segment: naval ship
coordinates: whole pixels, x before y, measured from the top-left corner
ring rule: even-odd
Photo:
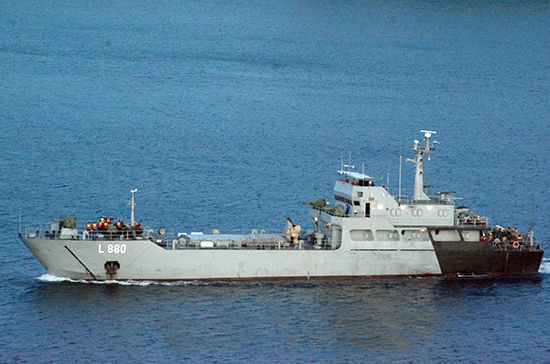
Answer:
[[[312,228],[305,230],[288,218],[285,228],[278,233],[253,230],[245,234],[221,233],[216,230],[209,232],[182,232],[170,234],[164,229],[149,229],[136,222],[134,214],[135,189],[131,191],[130,223],[104,217],[78,230],[74,218],[68,218],[44,225],[24,226],[20,224],[19,237],[49,274],[70,279],[103,281],[118,280],[177,281],[214,280],[340,279],[361,277],[430,276],[453,277],[486,276],[517,276],[537,274],[544,253],[532,230],[521,234],[517,228],[505,228],[498,225],[490,225],[488,219],[458,204],[453,192],[440,192],[433,196],[426,195],[424,181],[424,165],[434,151],[433,131],[422,130],[424,142],[416,140],[411,145],[415,158],[406,160],[415,165],[414,195],[410,196],[391,195],[386,187],[376,185],[378,180],[364,173],[355,172],[350,165],[341,165],[333,193],[333,205],[323,199],[307,203]]]

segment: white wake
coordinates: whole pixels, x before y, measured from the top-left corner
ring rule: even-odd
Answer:
[[[39,280],[43,282],[59,282],[70,281],[70,278],[60,277],[46,273],[37,278]]]
[[[68,282],[75,283],[112,285],[135,286],[147,286],[151,285],[172,286],[186,286],[203,285],[207,285],[211,282],[198,282],[186,281],[170,282],[148,281],[135,281],[129,280],[125,281],[111,280],[100,281],[94,280],[80,280],[57,276],[45,273],[36,279],[42,282],[54,283],[61,282]]]
[[[539,273],[550,273],[550,258],[543,258],[539,269]]]

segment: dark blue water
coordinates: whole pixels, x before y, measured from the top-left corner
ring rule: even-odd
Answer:
[[[0,272],[0,362],[363,362],[367,361],[440,362],[549,362],[550,353],[550,260],[545,260],[538,278],[526,280],[473,280],[449,283],[438,279],[241,284],[107,285],[38,280],[45,271],[16,238],[19,208],[25,222],[42,222],[74,213],[82,223],[103,214],[128,218],[128,190],[138,187],[138,217],[149,225],[181,229],[280,228],[287,215],[307,226],[303,201],[329,196],[341,154],[351,150],[357,166],[364,161],[369,175],[390,176],[392,189],[396,193],[399,155],[407,156],[409,143],[423,127],[437,130],[438,149],[427,173],[435,191],[457,191],[473,209],[505,226],[536,224],[535,233],[550,250],[548,191],[550,187],[550,4],[546,2],[286,2],[91,2],[0,2]],[[404,167],[404,189],[412,188],[412,166]]]

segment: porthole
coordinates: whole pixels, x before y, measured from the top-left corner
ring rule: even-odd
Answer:
[[[390,215],[394,217],[398,217],[401,216],[401,209],[399,208],[392,208],[390,211]]]
[[[422,215],[422,210],[420,209],[414,209],[411,211],[411,215],[414,217],[421,217]]]

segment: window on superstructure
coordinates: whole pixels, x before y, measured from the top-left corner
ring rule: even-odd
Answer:
[[[330,236],[331,246],[333,250],[337,249],[341,246],[342,242],[342,229],[340,226],[332,224],[331,227],[331,234]]]
[[[397,230],[377,230],[376,232],[376,236],[379,241],[398,241],[400,240],[400,236]]]
[[[374,239],[374,235],[372,231],[373,230],[351,230],[350,233],[351,239],[354,241],[373,241]]]

